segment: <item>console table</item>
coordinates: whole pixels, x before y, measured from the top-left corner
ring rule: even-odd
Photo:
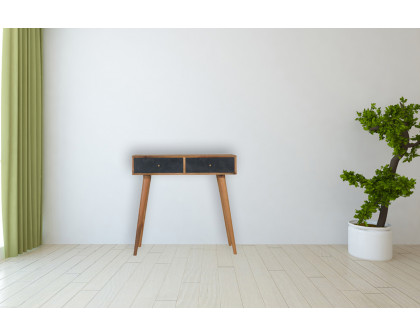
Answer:
[[[132,155],[132,175],[143,175],[143,182],[142,186],[134,250],[134,255],[137,255],[138,247],[141,247],[149,191],[152,175],[216,175],[220,194],[227,236],[229,246],[232,246],[233,254],[237,254],[228,196],[225,175],[229,175],[236,174],[237,170],[236,165],[236,155],[229,155],[223,154],[219,155]]]

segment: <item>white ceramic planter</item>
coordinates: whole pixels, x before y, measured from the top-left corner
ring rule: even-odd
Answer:
[[[353,220],[348,222],[348,251],[350,255],[362,259],[376,261],[384,261],[392,259],[392,233],[390,225],[388,224],[384,227],[371,227],[356,225],[357,221]],[[373,221],[367,221],[368,224],[377,224]]]

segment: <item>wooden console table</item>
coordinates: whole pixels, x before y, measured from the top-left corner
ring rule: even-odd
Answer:
[[[139,210],[134,250],[134,255],[137,255],[138,247],[141,247],[149,191],[152,175],[216,175],[219,189],[223,212],[228,242],[232,247],[234,255],[237,253],[234,235],[229,204],[225,175],[236,174],[236,155],[132,155],[132,175],[143,175],[143,180]]]

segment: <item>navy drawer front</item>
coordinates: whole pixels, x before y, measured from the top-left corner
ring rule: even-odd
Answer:
[[[235,174],[235,162],[234,157],[211,157],[209,158],[186,158],[186,173],[230,173]]]
[[[134,174],[163,173],[183,173],[183,158],[134,158]]]

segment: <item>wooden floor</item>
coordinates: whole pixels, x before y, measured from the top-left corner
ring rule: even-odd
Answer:
[[[132,256],[132,245],[44,245],[23,255],[0,262],[0,307],[156,307],[160,308],[185,307],[420,307],[420,245],[402,245],[394,247],[394,259],[388,262],[372,262],[359,260],[348,255],[345,245],[256,245],[238,246],[238,255],[233,255],[229,247],[222,245],[145,245],[139,249],[138,257]]]

